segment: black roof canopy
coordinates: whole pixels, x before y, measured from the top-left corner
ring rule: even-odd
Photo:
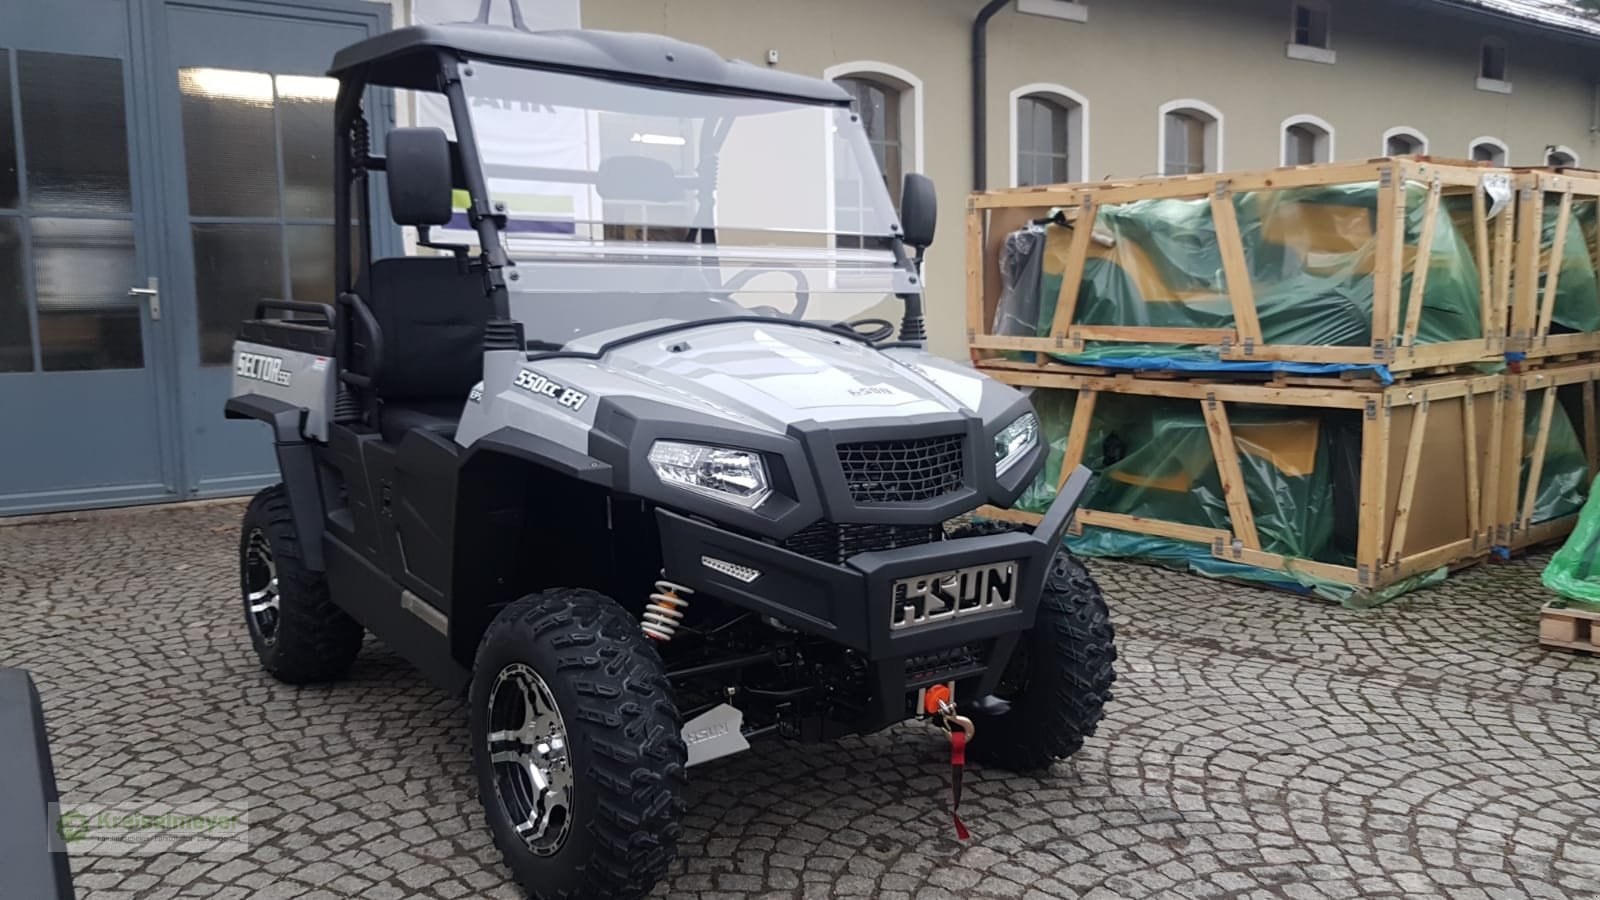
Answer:
[[[823,80],[724,59],[707,48],[658,35],[590,30],[528,32],[482,23],[410,26],[386,32],[338,51],[328,74],[342,78],[357,76],[370,83],[394,87],[437,90],[437,55],[441,52],[544,69],[596,75],[607,79],[651,82],[726,93],[759,95],[833,104],[847,104],[851,97],[838,86]]]

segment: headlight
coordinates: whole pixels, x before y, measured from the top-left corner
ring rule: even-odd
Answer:
[[[659,478],[664,482],[746,508],[754,508],[771,494],[770,482],[761,456],[756,452],[672,441],[655,441],[647,458]]]
[[[1035,414],[1030,412],[1023,415],[1000,431],[995,437],[994,448],[997,473],[1004,471],[1014,464],[1038,444],[1039,430],[1039,423]]]

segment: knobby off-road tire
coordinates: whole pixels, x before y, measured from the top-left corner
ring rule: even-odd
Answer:
[[[1037,771],[1076,752],[1098,727],[1115,678],[1114,630],[1100,589],[1081,561],[1062,548],[1051,559],[1033,629],[1023,635],[1007,667],[997,694],[1011,704],[1008,712],[997,716],[976,718],[977,729],[969,750],[977,761],[1020,772]]]
[[[559,589],[530,595],[506,607],[488,627],[477,652],[470,694],[471,734],[479,793],[494,840],[519,884],[540,900],[638,897],[647,894],[674,858],[686,804],[686,748],[681,738],[681,722],[663,664],[635,618],[609,598],[589,590]],[[517,754],[539,768],[541,779],[567,793],[559,821],[547,813],[561,802],[526,802],[529,794]],[[497,698],[514,681],[533,686],[534,703],[507,719],[506,703]],[[563,733],[564,759],[549,739],[558,727]],[[551,702],[557,715],[551,716],[537,697]],[[538,727],[511,738],[531,721]]]
[[[248,505],[243,520],[240,542],[240,566],[243,609],[251,640],[263,668],[276,679],[293,685],[335,680],[344,676],[360,650],[364,628],[330,601],[325,575],[307,570],[284,486],[276,484],[259,492]]]

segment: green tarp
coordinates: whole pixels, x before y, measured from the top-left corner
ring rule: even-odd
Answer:
[[[1265,344],[1336,346],[1370,346],[1376,236],[1377,183],[1238,193],[1232,196]],[[1162,199],[1099,207],[1073,324],[1217,329],[1235,326],[1209,200]],[[1470,197],[1449,198],[1438,209],[1418,335],[1419,344],[1481,338],[1479,271],[1451,209],[1470,204]],[[1007,246],[1014,259],[1001,261],[1003,291],[994,322],[996,334],[1042,336],[1050,332],[1072,228],[1054,224],[1020,231]],[[1081,353],[1058,354],[1066,362],[1093,363],[1131,357],[1217,359],[1216,348],[1092,341]],[[1401,293],[1402,315],[1410,292],[1411,265],[1424,222],[1427,188],[1408,183]]]
[[[1597,203],[1591,200],[1573,202],[1568,230],[1561,251],[1561,263],[1552,318],[1552,333],[1600,331],[1600,287],[1597,283],[1596,262],[1589,249],[1595,242]],[[1539,296],[1542,308],[1547,279],[1549,254],[1554,243],[1559,214],[1559,195],[1549,192],[1542,219],[1539,277]]]
[[[1589,488],[1587,457],[1568,412],[1561,402],[1554,403],[1544,461],[1531,517],[1524,527],[1578,513],[1583,508]],[[1536,447],[1542,403],[1533,402],[1536,395],[1531,395],[1524,414],[1523,455],[1516,499],[1519,505],[1525,497]]]
[[[1120,395],[1098,406],[1090,427],[1084,462],[1098,475],[1082,504],[1086,508],[1228,531],[1232,526],[1206,423],[1198,402]],[[1333,502],[1329,463],[1331,439],[1316,415],[1245,405],[1230,405],[1229,419],[1246,491],[1263,550],[1288,556],[1332,562],[1342,561],[1332,547]],[[1038,390],[1032,396],[1051,446],[1045,471],[1016,504],[1019,509],[1042,513],[1053,499],[1072,413],[1071,392]]]
[[[1584,506],[1575,529],[1547,565],[1541,577],[1544,584],[1564,597],[1600,608],[1600,502],[1591,490]]]

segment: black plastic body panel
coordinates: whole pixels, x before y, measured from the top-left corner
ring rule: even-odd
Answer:
[[[40,696],[26,670],[0,667],[0,769],[5,773],[0,779],[0,895],[7,897],[70,900],[75,896],[66,851],[53,851],[48,840],[56,824],[48,815],[49,805],[59,800]]]
[[[988,428],[976,414],[955,412],[885,418],[871,425],[832,426],[808,420],[792,424],[784,436],[735,426],[728,421],[638,397],[600,398],[587,456],[611,466],[611,486],[618,492],[637,496],[768,538],[784,539],[819,521],[858,524],[935,525],[987,503],[1009,505],[1043,465],[1044,448],[1036,448],[997,479],[992,464],[993,439],[996,432],[1033,407],[1021,396],[1004,422]],[[852,497],[839,462],[838,446],[845,443],[957,435],[964,435],[962,486],[952,492],[924,501],[896,503],[858,502]],[[753,511],[660,482],[647,460],[648,449],[656,440],[674,440],[754,450],[761,453],[773,481],[774,494]]]
[[[331,594],[337,604],[387,645],[405,658],[440,687],[451,693],[462,691],[470,678],[470,670],[457,663],[451,651],[448,635],[437,630],[421,618],[402,608],[402,588],[356,550],[331,535],[326,540],[327,572]]]
[[[225,417],[229,419],[256,419],[267,423],[273,428],[275,452],[297,531],[301,541],[304,564],[313,572],[325,569],[322,546],[325,506],[312,443],[303,434],[305,411],[281,400],[253,393],[230,398],[225,403]]]
[[[242,322],[239,331],[239,340],[317,355],[330,357],[334,355],[336,344],[335,332],[332,327],[282,319],[255,319]]]
[[[1018,532],[937,542],[889,551],[857,554],[838,567],[665,510],[657,509],[664,567],[670,580],[775,618],[798,630],[823,637],[859,651],[874,660],[906,656],[1025,630],[1032,626],[1039,592],[1054,546],[1030,534]],[[896,631],[890,629],[891,585],[895,579],[936,573],[974,565],[1013,561],[1019,563],[1018,583],[1012,608]],[[705,557],[756,569],[762,574],[749,584],[704,565]]]

